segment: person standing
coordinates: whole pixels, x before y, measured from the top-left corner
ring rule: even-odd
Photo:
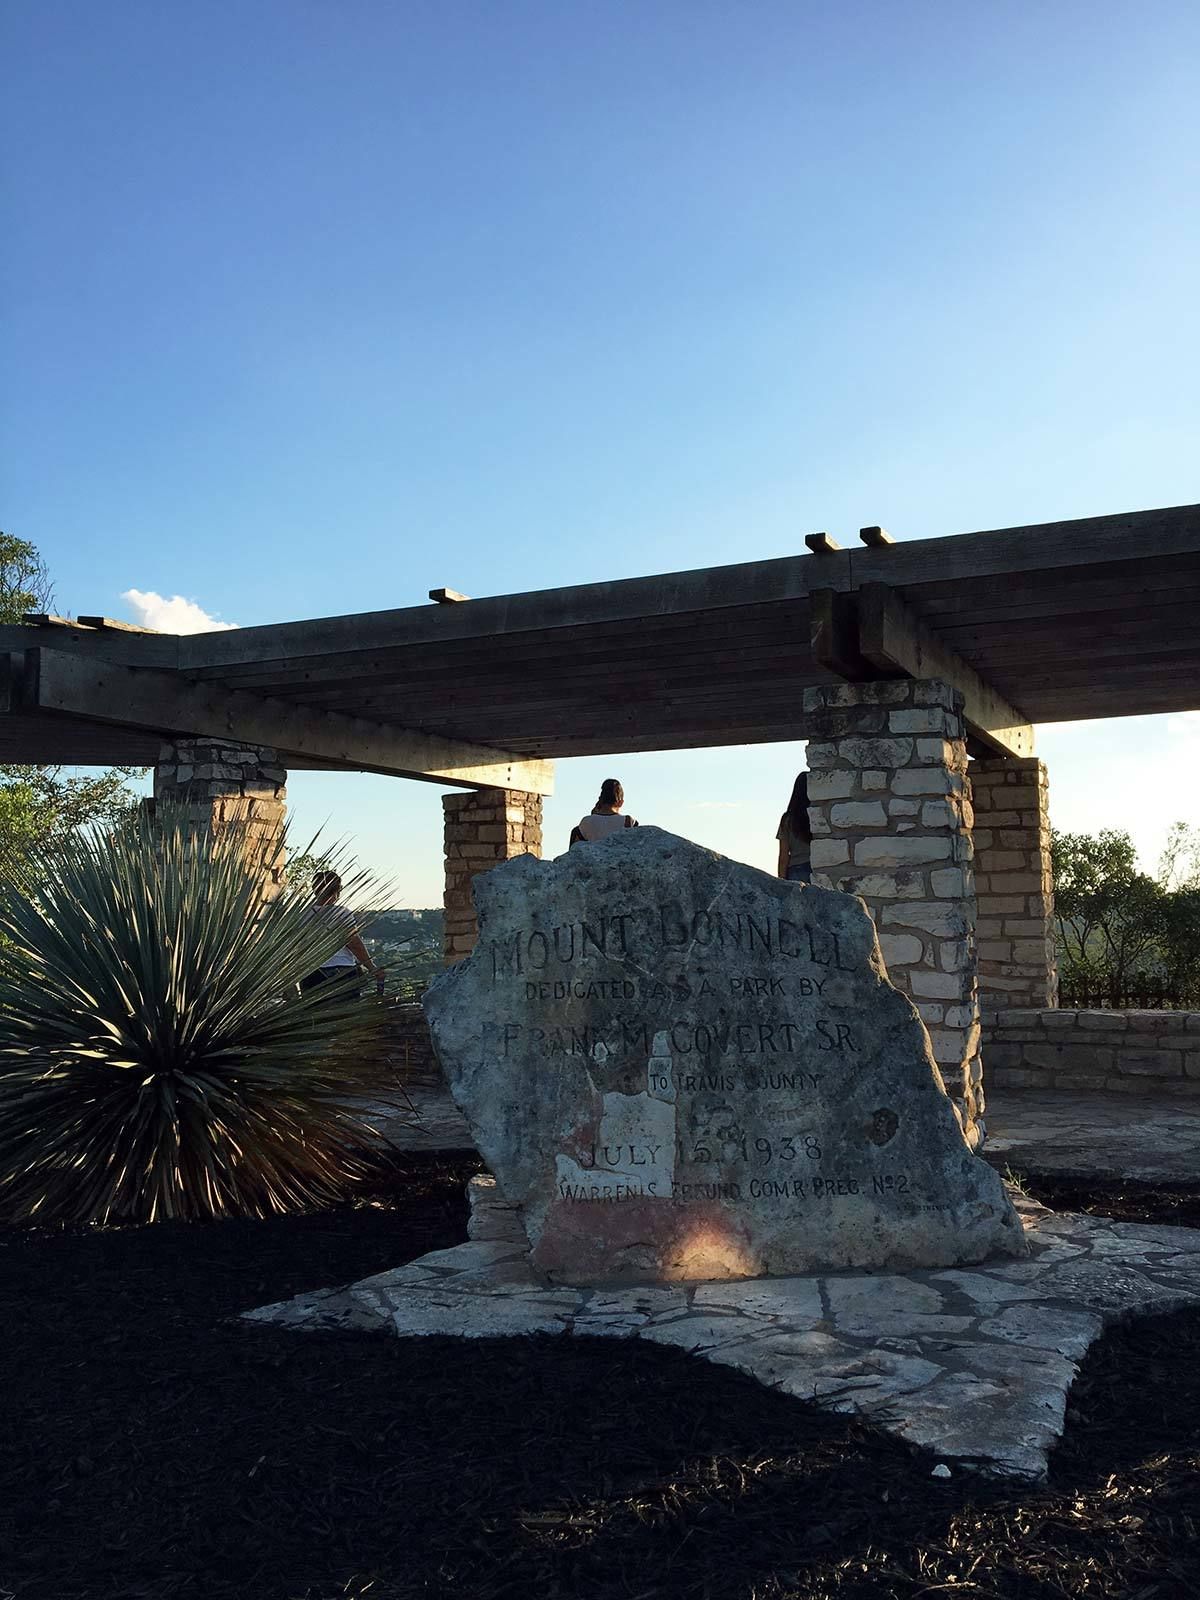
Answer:
[[[624,793],[621,783],[617,779],[610,778],[603,781],[598,800],[591,813],[583,818],[572,831],[569,842],[570,847],[580,842],[592,842],[606,838],[620,831],[638,826],[636,819],[622,813]]]
[[[314,875],[312,886],[314,900],[307,913],[314,919],[344,934],[344,944],[315,971],[301,980],[300,987],[305,990],[330,981],[356,978],[364,971],[379,980],[385,976],[384,968],[375,965],[358,932],[355,918],[347,908],[338,904],[342,883],[340,874],[325,868]]]
[[[808,814],[808,798],[807,773],[802,772],[796,778],[787,810],[782,815],[776,837],[779,842],[778,876],[792,882],[812,883],[811,853],[812,834]]]

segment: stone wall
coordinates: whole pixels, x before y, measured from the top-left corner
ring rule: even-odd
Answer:
[[[1150,1095],[1200,1096],[1200,1012],[1027,1009],[1006,1008],[987,1012],[984,1021],[984,1044],[989,1084],[995,1088],[1037,1088],[1086,1092],[1099,1090]]]
[[[444,928],[444,958],[447,965],[462,959],[475,946],[477,927],[471,893],[471,878],[509,859],[525,853],[542,856],[542,796],[521,791],[481,790],[450,793],[443,796],[445,853]]]
[[[935,1057],[972,1141],[983,1106],[976,976],[970,799],[961,694],[943,683],[929,679],[832,685],[804,691],[804,710],[811,737],[807,752],[814,880],[820,884],[862,896],[874,917],[892,983],[912,997],[928,1027]]]
[[[974,870],[977,906],[978,978],[981,1005],[985,1008],[1051,1008],[1058,1003],[1047,774],[1044,764],[1036,758],[993,758],[972,761],[969,769],[974,817]]]
[[[387,1009],[387,1025],[390,1048],[400,1080],[403,1084],[426,1085],[440,1085],[443,1080],[434,1052],[430,1031],[420,1002],[392,1003]]]
[[[285,862],[281,834],[286,815],[286,774],[275,749],[243,746],[207,739],[180,740],[163,744],[154,772],[154,800],[156,807],[169,805],[181,809],[185,820],[197,826],[218,830],[235,826],[244,830],[247,852],[264,860],[266,892],[274,893],[283,881]]]

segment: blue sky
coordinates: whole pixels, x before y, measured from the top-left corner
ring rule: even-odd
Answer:
[[[1189,3],[704,3],[485,3],[41,1],[4,11],[2,328],[2,525],[43,548],[65,609],[132,616],[127,590],[190,598],[209,615],[239,625],[421,602],[432,585],[484,594],[791,553],[818,527],[846,539],[867,522],[913,538],[1198,500],[1200,9]],[[547,840],[556,849],[609,770],[624,778],[634,812],[765,865],[800,750],[765,747],[562,764]],[[1198,720],[1176,717],[1043,731],[1060,826],[1129,825],[1148,859],[1200,779]],[[352,834],[409,905],[440,896],[440,791],[373,777],[297,777],[291,786],[299,825]]]

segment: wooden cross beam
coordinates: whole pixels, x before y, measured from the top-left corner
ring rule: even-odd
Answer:
[[[8,701],[11,712],[63,715],[160,733],[169,737],[209,737],[247,745],[263,745],[316,762],[460,787],[515,789],[546,795],[553,793],[553,763],[523,758],[504,751],[239,690],[145,667],[132,667],[40,646],[9,657]],[[0,685],[0,711],[6,699]]]
[[[832,673],[849,681],[905,677],[941,680],[960,691],[964,700],[964,717],[971,736],[989,750],[999,754],[1023,757],[1034,754],[1034,731],[1030,721],[957,653],[945,646],[894,590],[882,583],[866,583],[851,594],[821,589],[810,595],[813,658]]]

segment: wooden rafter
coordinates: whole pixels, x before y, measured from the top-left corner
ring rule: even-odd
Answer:
[[[521,759],[500,750],[236,690],[232,691],[149,668],[131,668],[42,647],[26,651],[21,666],[19,692],[21,712],[64,715],[172,735],[212,737],[240,744],[273,746],[285,757],[295,754],[325,763],[462,787],[520,789],[545,795],[553,792],[553,766],[547,761]]]

